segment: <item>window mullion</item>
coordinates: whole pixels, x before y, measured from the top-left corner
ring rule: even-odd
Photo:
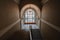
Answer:
[[[35,14],[34,10],[29,11],[31,10],[29,9],[27,10],[26,10],[25,14],[26,12],[25,17],[26,24],[27,23],[31,22],[31,23],[35,22],[35,16],[34,12]]]

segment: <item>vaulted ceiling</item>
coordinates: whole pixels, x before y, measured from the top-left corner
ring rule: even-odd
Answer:
[[[15,2],[19,4],[21,2],[19,1],[24,1],[22,0],[14,0]],[[48,0],[40,0],[44,5]],[[27,1],[29,0],[25,0]],[[37,0],[37,1],[38,1],[38,0]]]
[[[41,10],[43,5],[44,4],[49,0],[14,0],[18,5],[19,3],[19,9],[21,10],[22,7],[27,4],[34,4],[40,8]]]

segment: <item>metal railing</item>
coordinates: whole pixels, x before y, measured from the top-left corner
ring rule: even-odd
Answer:
[[[30,26],[29,29],[30,36],[30,40],[34,40],[32,38],[32,26]]]

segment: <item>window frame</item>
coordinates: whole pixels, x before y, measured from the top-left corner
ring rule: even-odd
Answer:
[[[32,24],[36,24],[36,12],[34,9],[30,8],[29,8],[25,10],[24,13],[24,24]],[[35,18],[33,19],[32,17],[31,19],[35,20],[35,22],[30,22],[32,23],[28,22],[26,23],[25,20],[26,20],[25,16],[25,12],[30,9],[31,9],[33,10],[35,14]],[[30,19],[30,18],[27,18],[27,20]],[[27,14],[28,14],[28,13],[27,12]]]

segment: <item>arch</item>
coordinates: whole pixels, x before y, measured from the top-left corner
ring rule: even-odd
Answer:
[[[40,17],[40,9],[38,8],[39,7],[33,4],[28,4],[24,6],[21,10],[21,18],[22,18],[25,10],[28,9],[34,9],[36,12],[38,16],[35,17],[41,18]]]
[[[25,9],[24,20],[25,18],[24,23],[27,24],[36,24],[36,14],[35,10],[31,9],[27,9],[26,11]]]
[[[24,7],[23,6],[20,13],[21,13],[21,23],[22,23],[22,25],[26,25],[24,24],[24,19],[25,17],[24,16],[25,15],[25,12],[26,10],[31,9],[35,11],[35,14],[36,16],[35,16],[37,19],[36,19],[36,23],[32,25],[34,25],[39,27],[35,27],[35,29],[40,29],[40,20],[38,20],[38,18],[40,18],[40,9],[36,5],[33,4],[27,4],[27,5],[25,5]],[[34,29],[34,27],[31,28]],[[28,24],[27,26],[29,26]],[[23,27],[24,28],[24,27]],[[28,27],[27,28],[28,28]]]

